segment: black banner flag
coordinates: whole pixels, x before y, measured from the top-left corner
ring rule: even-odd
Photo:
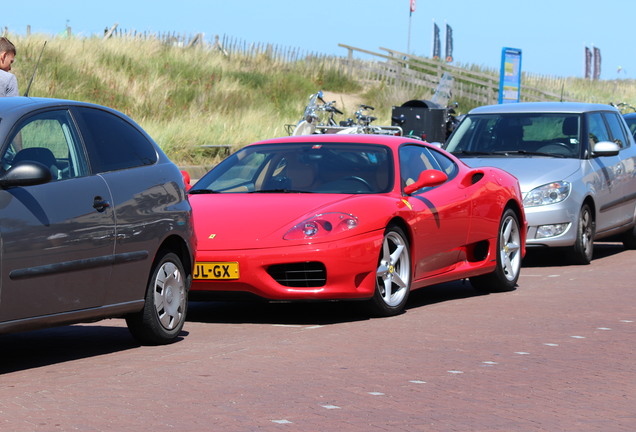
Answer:
[[[452,29],[447,23],[446,25],[446,29],[445,52],[445,61],[449,63],[453,61],[453,40]]]
[[[437,60],[438,59],[440,58],[441,54],[440,30],[436,23],[434,22],[433,35],[433,58]]]
[[[594,80],[598,80],[600,79],[601,71],[601,56],[600,49],[596,47],[593,48],[594,52],[594,67],[593,78]]]
[[[585,47],[585,79],[589,79],[591,78],[592,58],[592,54],[591,50],[587,47]]]

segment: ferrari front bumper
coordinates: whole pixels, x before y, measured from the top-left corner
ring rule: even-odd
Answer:
[[[238,276],[234,279],[193,279],[191,290],[195,297],[198,292],[238,293],[247,292],[269,300],[318,300],[341,299],[363,299],[372,297],[375,289],[376,273],[383,237],[383,231],[376,231],[332,242],[328,242],[280,247],[237,250],[199,250],[196,257],[195,276],[197,272],[197,265],[204,263],[238,263]],[[287,267],[291,270],[308,267],[309,271],[296,271],[293,277],[284,277]],[[320,281],[321,267],[324,281]],[[303,274],[307,274],[307,280],[303,282]]]

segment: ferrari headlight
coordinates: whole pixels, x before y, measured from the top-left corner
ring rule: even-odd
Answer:
[[[565,200],[569,195],[571,189],[570,187],[570,183],[565,181],[559,181],[540,186],[529,192],[524,199],[523,203],[525,207],[530,207],[554,204]]]
[[[335,212],[316,215],[296,225],[292,228],[284,235],[283,239],[288,240],[302,240],[319,238],[329,234],[343,232],[357,227],[358,223],[358,218],[350,214]]]

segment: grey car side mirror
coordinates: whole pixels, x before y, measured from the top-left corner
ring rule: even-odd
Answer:
[[[593,156],[613,156],[618,155],[620,150],[620,146],[614,142],[606,141],[602,141],[597,143],[593,146]]]
[[[52,180],[52,176],[51,171],[41,163],[37,162],[26,161],[17,164],[4,173],[0,175],[0,188],[4,188],[20,186],[28,186],[46,183]]]

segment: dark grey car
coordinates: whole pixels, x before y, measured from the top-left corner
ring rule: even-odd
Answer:
[[[633,112],[629,113],[623,114],[623,117],[627,124],[630,131],[635,138],[636,140],[636,112]]]
[[[129,328],[141,344],[158,344],[170,342],[178,336],[184,324],[193,262],[194,239],[190,207],[181,173],[146,133],[127,116],[106,107],[74,101],[14,97],[0,100],[0,333],[4,333],[113,317],[125,317]]]

